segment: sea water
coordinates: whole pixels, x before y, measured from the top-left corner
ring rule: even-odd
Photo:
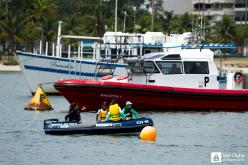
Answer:
[[[152,118],[158,133],[156,142],[145,142],[138,139],[138,134],[114,135],[68,135],[62,136],[46,135],[43,130],[43,120],[51,118],[58,118],[63,120],[69,105],[67,101],[61,96],[49,96],[50,102],[55,110],[41,113],[40,112],[26,111],[24,109],[31,97],[27,83],[21,73],[0,73],[0,156],[0,165],[37,165],[41,164],[48,165],[65,165],[69,164],[78,165],[94,165],[98,164],[103,165],[109,165],[113,164],[138,165],[170,165],[174,164],[185,165],[199,165],[212,164],[213,161],[223,161],[222,164],[248,164],[248,113],[212,112],[189,112],[185,113],[181,112],[158,112],[150,112],[140,113],[141,116],[147,116]],[[95,113],[90,113],[80,113],[84,122],[95,123]]]

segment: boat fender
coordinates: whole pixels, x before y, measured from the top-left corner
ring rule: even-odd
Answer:
[[[240,84],[242,81],[243,83],[243,80],[244,78],[242,73],[240,72],[236,72],[234,75],[234,79],[235,83]]]
[[[104,76],[100,79],[103,80],[107,80],[113,78],[113,76],[111,75],[108,75]]]
[[[128,76],[119,76],[118,75],[117,80],[123,80],[128,78]]]

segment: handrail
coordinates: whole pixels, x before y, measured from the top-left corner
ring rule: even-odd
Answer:
[[[93,37],[85,36],[81,36],[67,35],[61,35],[62,38],[67,38],[80,39],[84,39],[97,40],[102,40],[102,38],[100,37]]]

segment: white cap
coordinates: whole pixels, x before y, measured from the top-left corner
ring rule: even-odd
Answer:
[[[133,103],[129,101],[128,102],[127,100],[126,105],[132,105]]]

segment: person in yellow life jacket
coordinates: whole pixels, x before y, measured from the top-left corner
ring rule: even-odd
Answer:
[[[124,116],[121,111],[121,109],[117,102],[118,101],[114,99],[113,98],[112,103],[109,107],[109,110],[107,116],[105,120],[106,121],[110,120],[111,121],[118,121],[122,119],[123,117],[124,119]]]
[[[107,102],[102,102],[101,107],[98,111],[96,116],[96,120],[97,124],[98,122],[102,122],[105,121],[108,111],[108,109]]]

